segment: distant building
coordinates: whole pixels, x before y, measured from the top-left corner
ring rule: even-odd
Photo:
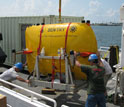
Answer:
[[[90,25],[95,25],[98,26],[96,25],[101,26],[122,26],[122,23],[114,23],[111,22],[107,23],[94,23]]]

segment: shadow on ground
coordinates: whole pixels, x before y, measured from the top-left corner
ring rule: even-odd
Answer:
[[[64,93],[66,94],[62,94],[55,98],[55,99],[57,102],[57,107],[62,107],[60,106],[65,105],[71,107],[85,107],[85,102],[80,100],[81,96],[76,93],[72,94],[68,94]],[[50,102],[44,100],[46,103],[47,104],[52,106],[53,107],[53,104]]]

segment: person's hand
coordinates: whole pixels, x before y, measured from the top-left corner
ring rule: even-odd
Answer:
[[[99,66],[104,67],[104,65],[100,57],[100,52],[98,50],[96,54],[98,56],[98,60]]]
[[[25,80],[26,83],[30,83],[30,81],[29,80]]]
[[[74,55],[75,57],[80,56],[80,52],[78,52],[74,51]]]
[[[79,61],[76,60],[75,63],[76,66],[81,67],[81,63],[80,65]]]
[[[100,58],[100,52],[98,51],[97,50],[96,54],[98,57],[99,60]]]
[[[76,57],[77,56],[77,52],[75,50],[74,52],[74,56]]]
[[[23,67],[27,66],[27,60],[24,65],[23,63]]]
[[[23,67],[27,66],[25,65],[27,64],[23,64]]]

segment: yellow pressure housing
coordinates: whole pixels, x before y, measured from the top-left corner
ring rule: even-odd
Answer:
[[[66,51],[69,56],[70,49],[78,52],[93,52],[93,53],[97,51],[97,43],[95,35],[92,29],[88,24],[84,23],[71,23],[68,31]],[[69,24],[70,23],[64,23],[60,24],[50,24],[44,25],[43,31],[42,33],[40,51],[44,46],[45,52],[45,56],[58,56],[58,49],[65,48],[65,39],[67,28]],[[26,31],[26,40],[26,48],[33,51],[33,53],[31,54],[27,54],[27,58],[28,68],[29,72],[32,72],[34,68],[36,58],[37,54],[37,48],[39,47],[40,33],[41,29],[43,25],[37,25],[39,26],[34,25],[32,26],[27,28]],[[41,73],[45,75],[53,73],[52,72],[52,60],[50,59],[40,59],[39,64],[39,69]],[[82,79],[82,78],[86,79],[86,75],[82,72],[81,73],[81,69],[77,67],[73,67],[75,68],[72,68],[72,72],[73,72],[76,79]],[[78,60],[83,64],[89,64],[88,59],[88,57],[82,58],[84,57],[78,57]],[[54,72],[60,72],[60,64],[59,60],[55,60],[55,65],[57,68],[58,69]],[[61,72],[65,72],[65,61],[63,60],[61,60]]]

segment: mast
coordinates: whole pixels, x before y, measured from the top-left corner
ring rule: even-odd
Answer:
[[[59,0],[59,23],[61,23],[61,0]]]
[[[120,65],[123,69],[124,65],[124,4],[123,4],[120,9],[120,19],[122,23],[122,32],[121,45],[121,54]]]

